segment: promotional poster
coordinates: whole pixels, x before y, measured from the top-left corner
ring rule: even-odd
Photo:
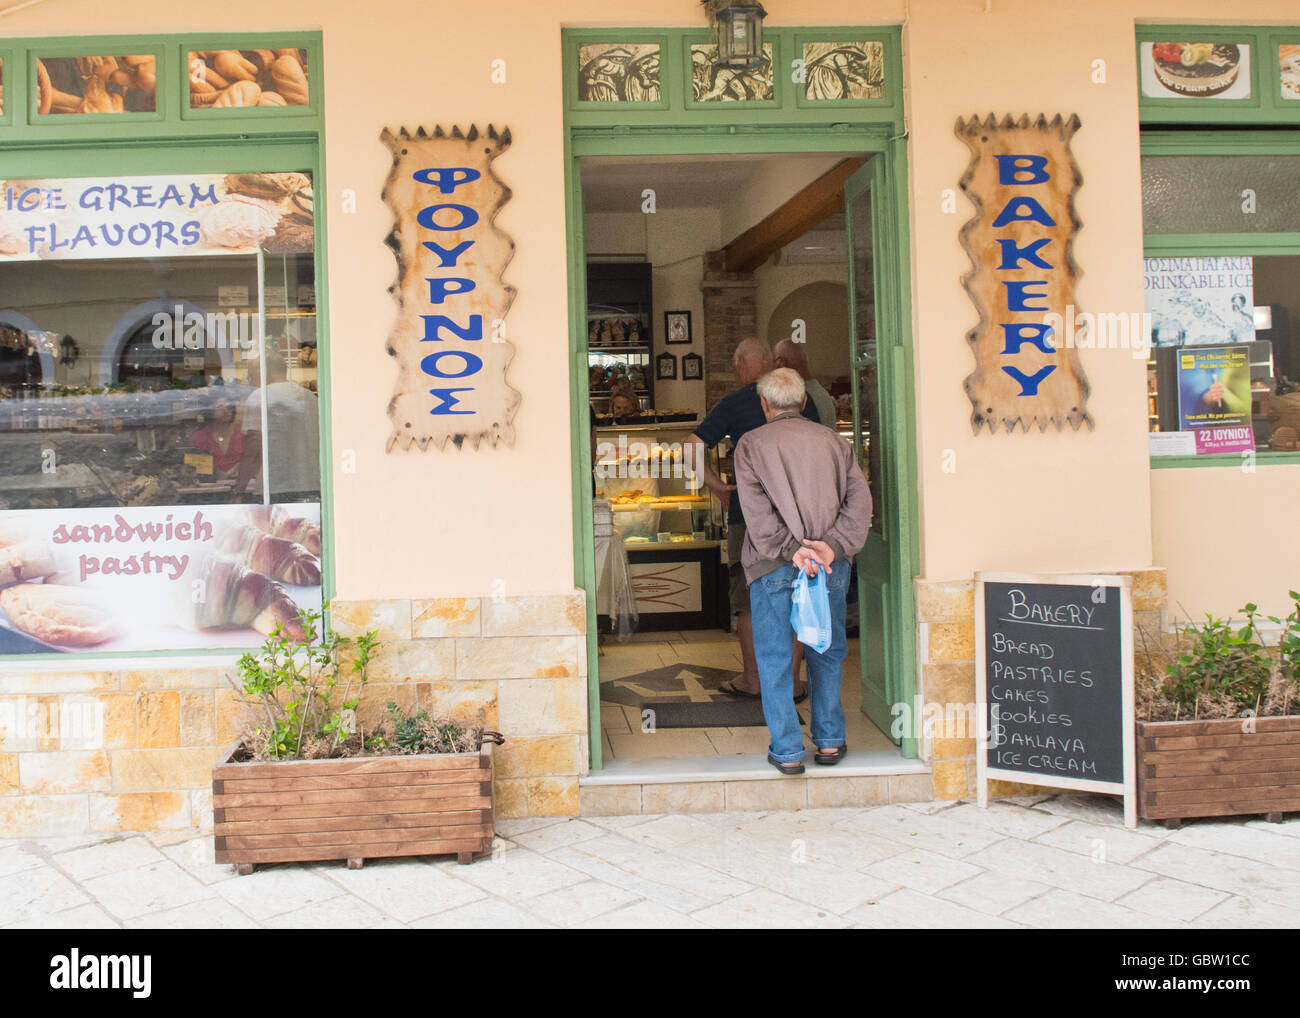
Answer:
[[[1254,339],[1253,259],[1249,257],[1197,257],[1177,258],[1145,258],[1145,309],[1150,317],[1153,346],[1218,345],[1249,342]]]
[[[33,510],[0,514],[0,648],[4,653],[107,652],[256,647],[279,623],[292,630],[302,611],[319,609],[321,601],[321,541],[319,504],[235,506],[205,505]]]
[[[1251,425],[1251,394],[1249,348],[1243,345],[1224,347],[1211,347],[1183,350],[1178,355],[1178,384],[1180,429],[1196,433],[1197,454],[1247,451],[1254,448],[1253,429]]]

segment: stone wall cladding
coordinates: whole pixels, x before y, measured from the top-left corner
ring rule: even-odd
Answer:
[[[211,827],[211,767],[245,724],[245,708],[227,679],[234,667],[188,667],[0,674],[0,837],[46,837],[130,831],[182,830]],[[508,743],[496,751],[496,804],[499,817],[578,815],[578,779],[588,768],[584,594],[578,591],[555,595],[333,602],[334,628],[347,637],[377,628],[382,643],[370,666],[370,680],[358,712],[364,725],[377,719],[389,700],[484,724],[505,734]]]
[[[973,798],[977,795],[975,741],[962,707],[975,704],[975,580],[941,581],[917,579],[915,585],[918,626],[919,696],[923,712],[929,705],[937,723],[926,726],[922,736],[922,758],[932,765],[935,800]],[[1137,570],[1106,570],[1132,578],[1135,650],[1140,655],[1145,645],[1155,646],[1168,639],[1165,633],[1167,600],[1166,572],[1162,567]],[[1056,791],[1022,783],[990,780],[989,795],[996,797]]]

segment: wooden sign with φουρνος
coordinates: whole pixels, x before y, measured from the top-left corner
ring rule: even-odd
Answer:
[[[386,349],[398,361],[399,375],[388,411],[394,425],[386,449],[453,445],[514,443],[513,420],[521,398],[505,377],[515,349],[506,339],[505,319],[516,293],[501,277],[515,250],[514,241],[493,223],[512,192],[492,171],[491,162],[511,144],[510,132],[489,127],[483,135],[472,125],[468,131],[385,129],[380,137],[393,151],[393,167],[382,194],[396,220],[387,241],[396,253],[399,272],[393,291],[400,307]]]

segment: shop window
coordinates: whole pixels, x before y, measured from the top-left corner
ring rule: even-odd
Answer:
[[[37,110],[39,114],[81,114],[154,113],[157,108],[157,56],[152,54],[46,57],[36,58]]]
[[[1148,252],[1145,267],[1145,321],[1151,346],[1148,364],[1148,415],[1150,431],[1162,434],[1153,444],[1153,453],[1197,455],[1296,451],[1300,416],[1300,240],[1300,155],[1149,155],[1143,158],[1144,223]]]
[[[1191,155],[1161,156],[1149,155],[1142,158],[1143,231],[1148,235],[1178,234],[1183,235],[1262,233],[1300,233],[1300,155]]]
[[[307,50],[297,48],[275,49],[208,49],[187,51],[189,91],[191,109],[216,109],[242,107],[271,107],[306,106],[310,104],[309,65]]]
[[[137,650],[252,645],[270,625],[320,601],[320,410],[317,397],[314,236],[311,177],[303,172],[6,181],[0,189],[0,465],[0,545],[6,549],[0,582],[0,642],[26,651]],[[65,615],[84,617],[87,625],[55,624]]]

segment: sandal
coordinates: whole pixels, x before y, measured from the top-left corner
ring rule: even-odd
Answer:
[[[768,754],[767,761],[779,770],[783,775],[790,776],[797,776],[805,773],[805,768],[802,762],[781,763]]]
[[[728,682],[721,684],[718,688],[723,692],[730,695],[743,698],[757,699],[761,699],[761,694],[751,693],[735,686],[734,680],[729,680]]]
[[[843,745],[831,753],[823,753],[819,748],[814,757],[816,763],[825,766],[832,766],[839,762],[847,754],[847,745]]]

